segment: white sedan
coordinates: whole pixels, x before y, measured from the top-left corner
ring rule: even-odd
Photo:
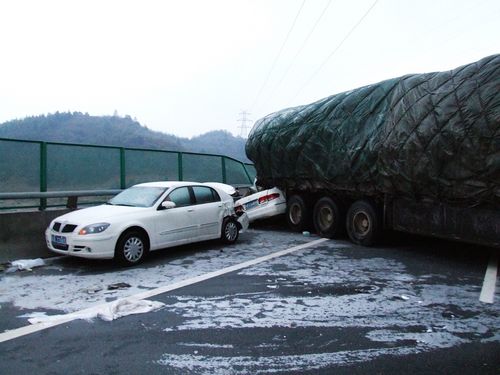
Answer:
[[[194,242],[219,238],[224,242],[230,244],[237,240],[239,231],[248,227],[248,217],[245,215],[235,216],[233,199],[218,186],[208,183],[165,181],[139,184],[126,189],[103,205],[77,210],[58,217],[51,222],[45,233],[48,248],[56,253],[87,258],[115,258],[125,264],[135,264],[141,261],[149,251]]]
[[[286,199],[282,191],[276,187],[271,189],[264,190],[240,199],[235,202],[235,211],[238,213],[246,213],[250,222],[257,220],[275,216],[286,213]]]

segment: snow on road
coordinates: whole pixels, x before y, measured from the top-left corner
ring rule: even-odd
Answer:
[[[303,372],[370,361],[383,356],[401,357],[471,343],[500,342],[499,304],[483,304],[478,299],[481,287],[474,274],[461,274],[456,278],[438,272],[414,272],[398,257],[383,256],[384,250],[362,250],[344,242],[331,241],[239,270],[234,276],[238,281],[210,292],[205,289],[192,288],[163,295],[160,302],[143,300],[144,306],[122,303],[127,297],[212,272],[314,240],[298,234],[250,230],[236,246],[205,245],[201,250],[162,258],[156,262],[129,269],[108,269],[102,272],[92,272],[90,262],[82,262],[80,271],[74,265],[71,273],[65,272],[57,262],[30,272],[19,272],[0,275],[0,303],[16,306],[24,319],[29,318],[35,323],[59,318],[57,313],[96,312],[92,307],[117,300],[116,310],[107,313],[99,310],[96,315],[111,320],[119,310],[125,315],[136,308],[152,309],[176,318],[161,320],[161,333],[180,340],[171,351],[166,350],[153,363],[173,372],[205,374],[233,374],[285,372]],[[326,337],[320,346],[316,346],[317,335],[307,336],[308,329]],[[301,338],[299,346],[287,337],[298,332]],[[361,347],[349,348],[351,337],[361,343]],[[220,337],[219,330],[230,330],[231,334]],[[254,330],[259,331],[262,337],[247,335]],[[349,331],[348,338],[335,336]]]
[[[405,356],[475,342],[500,342],[499,307],[481,304],[477,298],[480,288],[473,277],[462,276],[459,286],[439,275],[425,274],[413,275],[402,262],[380,257],[354,258],[345,254],[330,243],[239,271],[242,282],[249,284],[263,283],[263,290],[253,293],[229,294],[217,296],[189,295],[169,296],[165,309],[181,318],[181,323],[164,326],[165,335],[193,331],[200,337],[212,337],[207,332],[219,329],[230,329],[236,337],[252,329],[281,329],[281,332],[321,328],[325,333],[332,330],[363,332],[360,340],[368,343],[364,350],[338,351],[339,343],[323,348],[314,354],[287,352],[286,336],[280,347],[281,355],[261,349],[276,346],[275,338],[246,348],[246,352],[261,353],[261,357],[239,355],[235,350],[206,354],[201,340],[196,353],[165,353],[156,363],[173,369],[204,374],[265,373],[281,371],[309,371],[334,365],[343,365],[372,360],[380,356]],[[302,339],[301,345],[306,345],[307,339]],[[231,341],[218,344],[231,345]]]
[[[92,262],[83,262],[81,268],[69,273],[57,263],[43,267],[43,271],[24,273],[19,272],[0,275],[0,304],[8,303],[20,309],[36,312],[45,311],[75,312],[96,305],[137,294],[141,292],[211,272],[281,250],[285,249],[294,245],[311,241],[312,239],[288,233],[274,232],[271,240],[269,235],[256,236],[249,235],[246,243],[244,239],[234,246],[220,247],[219,243],[208,244],[204,249],[180,258],[178,254],[173,258],[168,257],[168,249],[162,250],[166,254],[163,263],[154,266],[145,265],[128,268],[115,267],[105,272],[93,273],[91,268]],[[130,287],[112,289],[108,286],[127,283]],[[260,231],[249,230],[255,234]]]

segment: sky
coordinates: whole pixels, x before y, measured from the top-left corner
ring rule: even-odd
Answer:
[[[236,135],[247,135],[242,125],[249,126],[267,114],[286,108],[309,103],[331,95],[404,74],[448,70],[500,52],[500,1],[492,0],[175,0],[0,0],[0,122],[56,112],[74,111],[98,115],[129,115],[151,129],[183,137],[192,137],[213,130],[226,130]]]

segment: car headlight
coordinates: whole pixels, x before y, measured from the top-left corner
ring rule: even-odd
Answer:
[[[95,234],[100,233],[106,230],[110,225],[109,223],[95,223],[97,224],[92,224],[84,227],[77,233],[80,235]]]

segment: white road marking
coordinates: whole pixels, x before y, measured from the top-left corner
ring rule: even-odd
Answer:
[[[66,317],[62,317],[56,321],[39,323],[7,331],[0,333],[0,343],[14,339],[56,326],[62,324],[78,319],[82,316],[85,316],[110,304],[115,303],[120,300],[125,300],[131,298],[138,300],[145,299],[171,291],[232,272],[236,271],[276,258],[328,241],[328,239],[322,238],[310,242],[264,256],[228,267],[175,283],[140,293],[124,298],[95,306],[82,310],[68,314]]]
[[[498,265],[498,258],[496,254],[492,254],[489,261],[485,275],[481,292],[479,299],[481,302],[488,303],[493,303],[496,288],[496,284]]]

